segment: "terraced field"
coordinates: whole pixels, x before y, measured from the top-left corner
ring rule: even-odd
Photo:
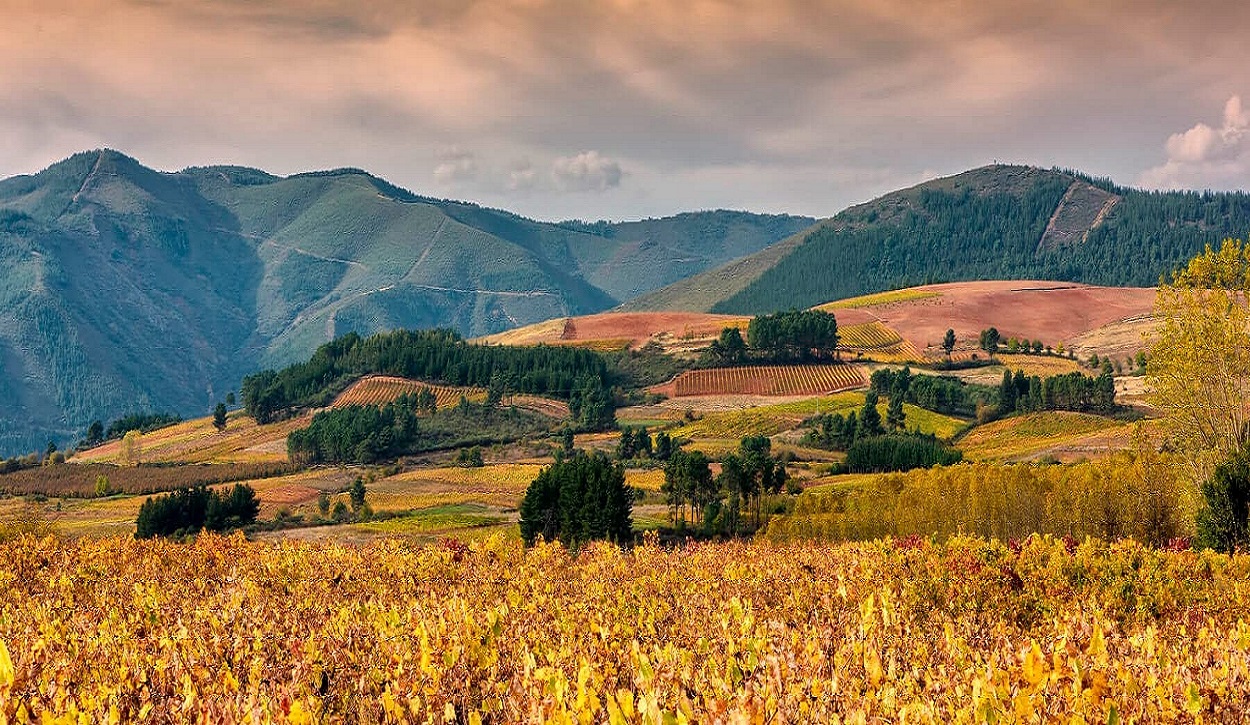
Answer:
[[[877,321],[839,327],[840,346],[845,350],[862,354],[882,362],[902,362],[919,361],[923,358],[912,344],[904,339],[897,331]]]
[[[483,388],[443,386],[399,377],[376,375],[363,378],[354,383],[336,398],[330,407],[343,407],[353,405],[381,405],[392,401],[404,394],[415,395],[422,389],[428,389],[435,395],[436,405],[439,409],[454,407],[463,395],[474,403],[485,399],[487,391]]]
[[[751,366],[694,370],[686,371],[665,385],[655,387],[650,390],[674,397],[717,395],[756,395],[769,396],[820,395],[863,386],[867,383],[861,368],[847,364],[800,366]]]

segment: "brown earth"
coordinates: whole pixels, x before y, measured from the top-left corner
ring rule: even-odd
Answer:
[[[678,312],[609,312],[592,315],[565,319],[558,324],[550,321],[486,337],[479,340],[491,344],[558,344],[563,342],[605,340],[629,340],[635,348],[653,339],[662,338],[673,341],[713,338],[726,326],[744,326],[749,318],[739,316]]]
[[[895,330],[924,353],[933,357],[941,357],[940,344],[947,329],[954,329],[958,340],[957,350],[975,350],[981,330],[996,326],[1004,342],[1009,337],[1039,339],[1048,345],[1067,344],[1102,327],[1125,320],[1149,315],[1153,308],[1156,291],[1152,288],[1113,288],[1044,281],[984,281],[933,285],[917,288],[938,292],[939,296],[888,303],[861,309]],[[840,325],[844,314],[847,310],[838,312]]]

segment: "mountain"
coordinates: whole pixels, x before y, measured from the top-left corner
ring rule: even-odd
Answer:
[[[628,223],[545,223],[470,204],[418,196],[356,169],[278,176],[242,167],[194,168],[175,173],[159,173],[120,153],[104,150],[76,155],[37,174],[0,180],[0,453],[11,454],[77,439],[92,419],[109,419],[134,410],[163,410],[198,416],[236,387],[244,374],[306,358],[321,343],[352,330],[365,334],[390,328],[450,326],[467,335],[480,335],[556,317],[597,312],[679,279],[760,249],[814,223],[812,219],[715,211]]]
[[[673,310],[749,314],[809,306],[857,295],[938,282],[1045,279],[1111,286],[1154,286],[1163,274],[1222,239],[1245,235],[1250,228],[1250,195],[1243,193],[1147,192],[1118,186],[1074,172],[1020,166],[994,165],[918,185],[848,209],[832,218],[764,250],[642,296],[620,307],[624,310]]]

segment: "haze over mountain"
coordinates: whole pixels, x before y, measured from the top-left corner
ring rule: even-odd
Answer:
[[[1245,193],[1149,192],[1123,187],[1078,173],[1021,166],[995,165],[924,183],[854,207],[755,254],[689,278],[624,304],[625,310],[674,310],[748,314],[812,305],[861,294],[930,283],[993,279],[1041,279],[1114,286],[1154,286],[1162,275],[1223,238],[1244,236],[1250,227],[1250,196]]]
[[[348,169],[280,177],[241,167],[195,168],[176,173],[158,173],[115,151],[76,154],[38,174],[0,180],[0,402],[0,453],[10,454],[74,440],[92,419],[108,419],[135,410],[167,410],[186,415],[205,413],[248,373],[305,358],[321,343],[352,330],[365,333],[400,327],[450,326],[469,336],[557,317],[601,311],[639,294],[759,249],[815,222],[809,218],[715,211],[620,224],[542,223],[470,204],[420,197],[361,171]]]

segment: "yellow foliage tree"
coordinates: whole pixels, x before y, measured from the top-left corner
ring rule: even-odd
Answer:
[[[1240,447],[1247,424],[1247,402],[1250,398],[1250,243],[1229,239],[1216,251],[1209,246],[1159,287],[1155,310],[1159,323],[1157,342],[1151,347],[1147,375],[1150,402],[1167,415],[1175,444],[1192,463],[1199,478],[1206,477],[1214,463]]]
[[[119,457],[119,462],[121,465],[136,466],[141,463],[142,451],[142,435],[140,431],[136,430],[131,430],[126,433],[121,442]]]

